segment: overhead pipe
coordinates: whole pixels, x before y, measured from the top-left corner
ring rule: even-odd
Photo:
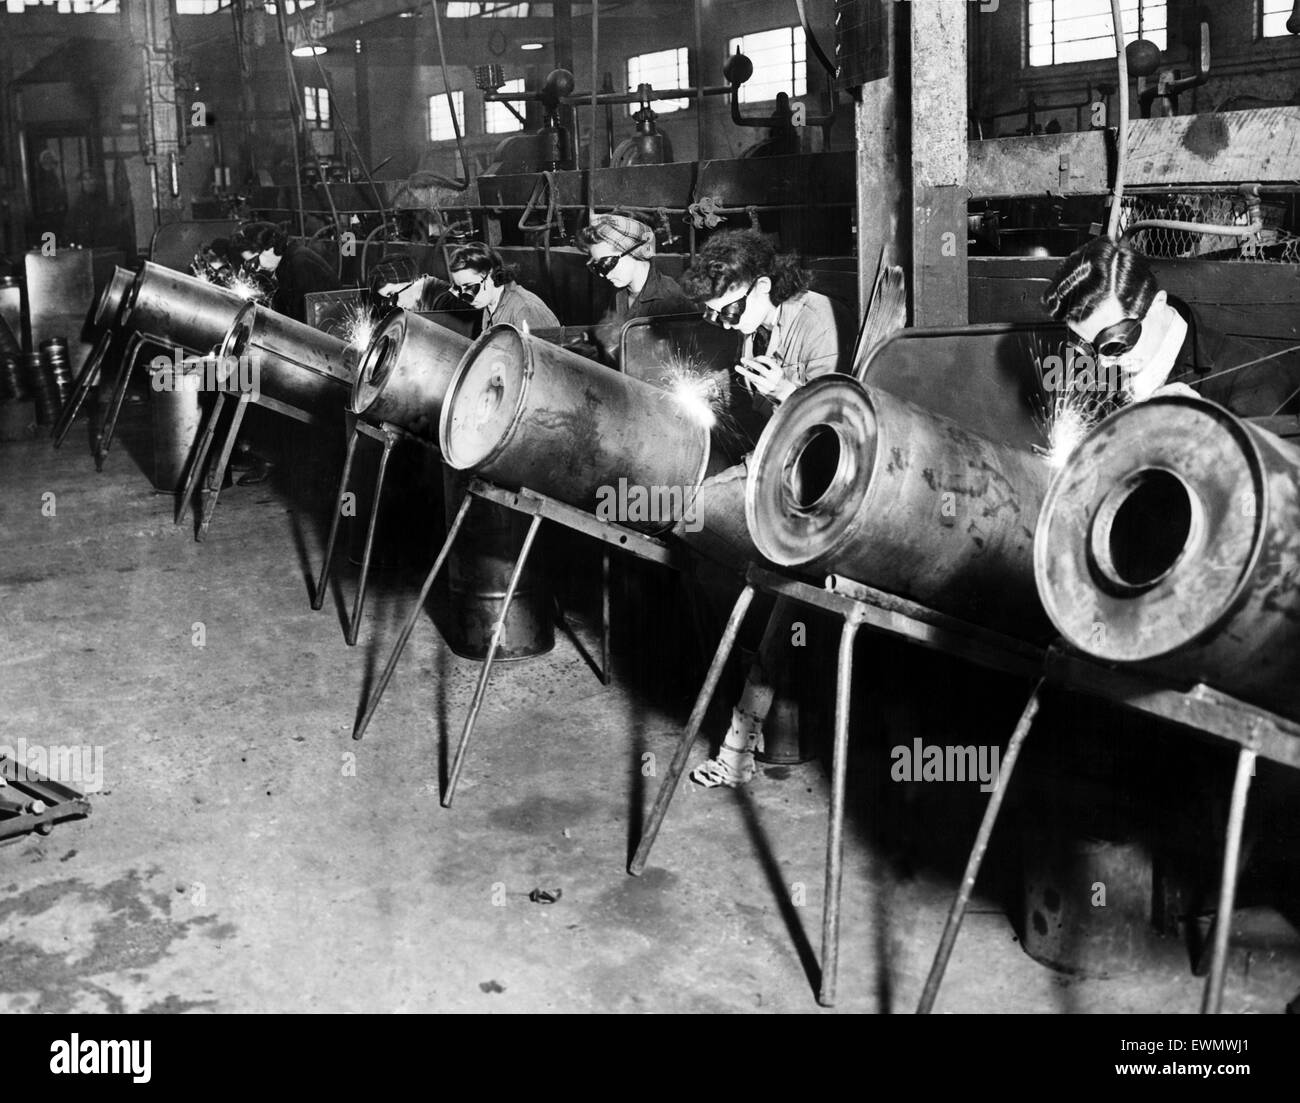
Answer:
[[[1047,494],[1034,546],[1035,576],[1046,612],[1069,644],[1104,662],[1130,664],[1182,685],[1200,683],[1300,721],[1300,680],[1296,676],[1300,637],[1300,449],[1199,397],[1165,396],[1130,405],[1103,421],[1080,443]]]
[[[765,428],[750,462],[746,499],[747,523],[757,549],[774,564],[806,574],[841,576],[921,603],[943,613],[1023,639],[1036,640],[1051,633],[1034,585],[1033,532],[1052,471],[1042,456],[971,433],[956,422],[847,376],[829,375],[811,381],[783,402]]]

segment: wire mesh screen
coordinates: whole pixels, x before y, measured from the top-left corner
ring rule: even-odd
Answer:
[[[1300,237],[1290,228],[1296,224],[1291,216],[1295,197],[1288,195],[1252,201],[1235,189],[1182,192],[1137,193],[1124,195],[1120,228],[1129,244],[1145,256],[1156,258],[1194,258],[1273,263],[1300,263]],[[1257,207],[1262,228],[1258,232],[1239,236],[1213,232],[1212,227],[1251,227],[1255,214],[1251,207]],[[1204,225],[1207,229],[1140,227],[1130,232],[1130,227],[1152,219]]]

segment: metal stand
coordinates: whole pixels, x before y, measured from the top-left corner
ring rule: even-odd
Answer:
[[[100,375],[100,367],[116,335],[114,330],[110,328],[101,334],[76,381],[73,391],[58,418],[52,431],[53,445],[57,450],[62,445],[91,388],[98,384]]]
[[[22,766],[5,756],[0,756],[0,798],[0,840],[35,830],[42,835],[49,835],[55,822],[88,815],[91,810],[90,802],[74,790]]]
[[[510,606],[542,520],[547,519],[644,559],[680,570],[679,552],[668,544],[623,526],[598,520],[590,514],[525,489],[512,493],[475,477],[469,487],[441,549],[421,589],[352,738],[361,740],[393,675],[400,656],[423,609],[436,578],[447,559],[474,498],[480,498],[530,516],[531,522],[505,593],[457,748],[441,804],[450,808],[482,702]],[[608,664],[609,602],[607,590],[603,604],[602,651]],[[608,665],[603,680],[608,680]]]
[[[1257,755],[1300,770],[1300,725],[1201,685],[1186,690],[1171,688],[1131,673],[1103,666],[1052,647],[1045,656],[1044,680],[1066,689],[1087,693],[1115,703],[1240,745],[1225,842],[1211,963],[1202,1002],[1201,1013],[1218,1015],[1221,1009],[1248,791]],[[987,807],[918,1006],[918,1014],[931,1012],[959,930],[1021,746],[1029,734],[1043,681],[1039,681],[1017,725]]]
[[[315,586],[311,603],[312,609],[318,611],[322,608],[328,588],[333,557],[356,447],[362,436],[378,441],[382,449],[368,522],[359,582],[350,618],[345,631],[345,640],[350,647],[356,645],[367,588],[374,539],[389,459],[397,443],[405,438],[437,451],[434,445],[390,423],[381,423],[378,427],[358,418],[350,435],[320,576]]]
[[[120,411],[124,401],[125,393],[139,353],[148,339],[139,333],[132,333],[123,354],[115,380],[106,419],[95,441],[94,454],[97,471],[101,471],[110,449]]]
[[[196,510],[198,517],[196,541],[205,540],[215,510],[239,430],[250,403],[307,424],[320,424],[319,418],[300,409],[253,391],[237,390],[222,390],[217,393],[216,400],[204,423],[198,446],[189,467],[175,516],[175,524],[183,523],[200,477],[204,475],[204,483]],[[236,403],[215,464],[207,464],[208,456],[217,433],[221,416],[227,401],[234,399]]]
[[[944,650],[1012,674],[1033,675],[1041,668],[1041,650],[849,580],[829,578],[825,590],[751,565],[746,576],[746,584],[736,601],[704,683],[666,775],[658,791],[643,834],[628,871],[635,876],[643,872],[705,716],[756,590],[776,595],[778,602],[769,619],[769,626],[778,615],[784,599],[819,608],[842,619],[837,668],[836,702],[830,809],[828,825],[822,934],[822,967],[817,999],[824,1006],[834,1006],[837,981],[840,902],[843,862],[843,833],[854,641],[861,626],[899,636],[923,645]]]

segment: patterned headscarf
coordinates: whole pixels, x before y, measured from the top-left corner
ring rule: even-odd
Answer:
[[[601,240],[612,246],[620,253],[625,252],[638,259],[649,260],[655,256],[656,243],[653,229],[642,222],[628,216],[610,213],[597,216],[591,223],[590,230]]]

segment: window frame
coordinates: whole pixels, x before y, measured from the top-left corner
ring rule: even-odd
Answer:
[[[678,81],[669,87],[690,87],[691,53],[688,45],[668,47],[630,56],[626,59],[624,67],[627,90],[633,93],[637,92],[637,85],[633,83],[631,69],[633,62],[646,58],[672,53],[676,55]],[[650,101],[655,113],[661,115],[673,114],[688,110],[692,104],[692,99],[689,97],[678,100]],[[632,117],[640,108],[640,103],[631,103],[627,105],[627,114]],[[683,69],[685,78],[682,83]],[[668,107],[669,103],[677,106]]]
[[[1113,53],[1093,57],[1063,61],[1056,61],[1057,44],[1055,34],[1057,19],[1056,4],[1063,4],[1066,0],[1025,0],[1023,7],[1022,30],[1023,34],[1022,71],[1027,74],[1035,73],[1044,75],[1067,66],[1085,66],[1114,61]],[[1050,21],[1052,60],[1046,63],[1031,63],[1030,8],[1034,2],[1046,2],[1052,5]],[[1147,4],[1163,3],[1165,11],[1164,44],[1161,48],[1162,53],[1168,49],[1170,4],[1168,0],[1137,0],[1138,24],[1134,40],[1143,37]],[[1114,42],[1112,30],[1110,41]],[[1105,11],[1101,16],[1110,15]],[[1072,41],[1090,41],[1082,39]]]
[[[525,125],[513,116],[506,104],[484,99],[483,104],[483,134],[488,135],[508,135],[520,133],[525,130]],[[505,82],[498,91],[509,93],[521,93],[526,91],[525,78],[521,77]],[[508,123],[508,127],[495,130],[491,124],[493,109],[497,109]],[[446,93],[439,93],[445,98]]]
[[[439,101],[446,105],[447,99],[447,90],[441,90],[426,97],[426,140],[432,145],[455,141],[455,128],[447,137],[433,137],[434,112],[434,102]],[[465,93],[463,89],[452,89],[453,108],[457,113],[462,138],[467,137],[464,97]],[[450,126],[450,114],[448,120]]]
[[[739,101],[742,106],[750,104],[774,104],[780,91],[786,91],[791,101],[808,94],[808,53],[807,38],[802,26],[796,23],[792,25],[782,24],[772,27],[747,31],[735,36],[729,37],[727,41],[727,57],[733,56],[738,52],[745,52],[743,44],[745,39],[782,31],[789,32],[791,37],[791,65],[788,88],[779,89],[769,98],[746,97],[746,89],[752,85],[753,78],[740,87]],[[799,62],[793,55],[794,38],[796,32],[804,36],[803,47],[803,89],[799,91],[797,79]]]
[[[303,96],[304,122],[308,129],[323,131],[333,131],[333,106],[328,87],[313,85],[303,85]],[[308,106],[309,102],[316,113],[316,118],[312,120]],[[322,119],[321,104],[325,106],[324,116]]]

